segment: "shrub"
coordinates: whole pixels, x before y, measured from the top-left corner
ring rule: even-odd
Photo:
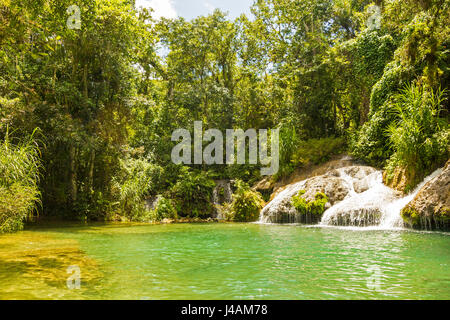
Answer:
[[[305,166],[311,163],[314,164],[319,164],[330,160],[331,156],[341,153],[345,150],[346,144],[345,138],[341,137],[336,138],[334,137],[329,137],[327,138],[316,139],[312,139],[305,141],[300,141],[296,148],[293,158],[293,162],[295,166],[300,167]]]
[[[297,195],[292,198],[292,204],[296,209],[299,213],[304,215],[311,214],[315,216],[321,216],[325,211],[325,206],[328,201],[328,197],[323,193],[320,192],[315,195],[315,200],[311,201],[306,201],[303,196],[307,192],[304,190],[300,190]]]
[[[294,126],[289,124],[282,124],[280,127],[280,144],[279,148],[280,156],[280,165],[278,173],[275,176],[276,179],[286,176],[290,174],[294,171],[295,167],[295,163],[293,161],[294,153],[297,147],[301,140]]]
[[[156,208],[152,213],[151,215],[154,221],[161,221],[165,219],[175,219],[178,217],[176,208],[171,200],[164,197],[160,197]]]
[[[264,205],[264,201],[259,193],[250,189],[248,185],[241,181],[237,179],[236,184],[237,190],[233,196],[232,209],[232,220],[239,222],[253,222],[258,220],[260,212]]]
[[[393,95],[404,85],[407,80],[411,79],[413,72],[411,69],[406,67],[395,61],[388,64],[385,69],[384,73],[380,80],[372,87],[370,102],[370,108],[372,114],[379,110],[389,99]]]
[[[158,181],[161,174],[162,168],[159,167],[152,164],[145,159],[128,158],[120,160],[121,168],[121,172],[113,179],[113,187],[115,196],[118,200],[118,213],[132,221],[139,221],[146,220],[148,213],[145,209],[144,204],[145,197],[152,193],[152,186]]]
[[[355,157],[362,160],[371,165],[382,167],[385,163],[386,159],[390,158],[393,153],[389,145],[386,129],[395,117],[389,110],[389,104],[387,103],[373,114],[369,121],[364,124],[361,128],[351,139],[350,146],[351,154]]]
[[[189,217],[206,217],[211,215],[214,211],[214,207],[212,203],[212,195],[215,184],[213,180],[208,177],[207,173],[203,172],[197,172],[189,171],[189,168],[184,167],[180,174],[178,182],[173,186],[170,193],[175,201],[177,210],[182,216]]]

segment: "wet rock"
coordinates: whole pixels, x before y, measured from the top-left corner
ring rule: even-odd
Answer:
[[[352,167],[345,168],[344,171],[347,175],[355,179],[360,179],[358,180],[364,179],[371,174],[372,174],[377,171],[376,170],[376,169],[371,167],[365,166],[350,166]]]
[[[331,205],[343,200],[350,192],[350,187],[345,180],[341,178],[331,177],[327,175],[316,177],[306,180],[304,188],[306,192],[304,196],[305,200],[309,201],[313,201],[317,193],[320,192],[324,193],[328,198]]]
[[[258,189],[254,189],[260,192],[267,201],[273,200],[279,194],[289,186],[313,177],[325,175],[339,177],[339,169],[346,167],[357,165],[357,161],[348,156],[335,156],[329,161],[325,163],[317,165],[312,164],[295,170],[292,174],[276,182],[271,182],[270,178],[262,180],[260,186],[258,182]],[[270,196],[266,195],[271,192]]]
[[[391,175],[386,171],[383,172],[383,183],[387,186],[393,189],[401,192],[407,194],[413,187],[417,185],[421,178],[417,177],[414,170],[406,170],[408,169],[397,167]]]
[[[367,179],[361,179],[363,180],[358,180],[354,182],[353,183],[353,187],[356,193],[362,193],[370,189],[369,183]]]
[[[323,175],[314,177],[286,186],[284,190],[279,193],[261,212],[262,221],[268,223],[316,223],[320,222],[320,216],[304,215],[299,214],[292,204],[292,197],[296,195],[301,190],[305,191],[303,198],[307,201],[314,201],[316,194],[320,192],[325,194],[328,198],[329,202],[326,206],[327,209],[346,198],[350,192],[352,187],[341,175],[341,172],[333,169]]]
[[[274,183],[272,182],[271,177],[267,177],[262,180],[252,187],[252,191],[253,190],[260,193],[265,201],[269,201],[273,192],[274,188]]]
[[[383,185],[381,181],[381,173],[374,168],[365,166],[350,166],[338,169],[333,169],[323,175],[310,178],[294,184],[289,185],[266,206],[261,213],[263,222],[280,223],[314,223],[323,222],[326,218],[326,224],[333,225],[370,226],[380,224],[383,214],[382,205],[391,202],[397,198],[397,193]],[[325,207],[326,211],[323,217],[310,217],[300,214],[292,205],[292,198],[301,190],[306,191],[302,197],[308,202],[313,201],[317,193],[323,193],[327,196],[329,201]],[[370,188],[369,195],[367,192]]]
[[[450,230],[450,159],[443,170],[433,179],[424,185],[416,196],[402,211],[402,216],[405,222],[411,227],[419,229],[427,229],[431,230],[435,229]]]

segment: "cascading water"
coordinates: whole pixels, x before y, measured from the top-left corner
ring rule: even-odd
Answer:
[[[222,211],[220,208],[223,204],[232,202],[232,196],[233,192],[231,187],[231,183],[232,184],[230,180],[219,180],[217,181],[216,182],[216,186],[213,191],[213,202],[216,207],[216,218],[220,220],[224,219]]]
[[[323,215],[319,225],[328,226],[373,227],[384,229],[403,228],[403,223],[400,212],[417,194],[426,183],[440,174],[442,169],[438,170],[424,180],[413,192],[406,196],[384,185],[382,179],[382,172],[369,167],[359,166],[354,166],[339,169],[320,177],[315,177],[290,185],[273,199],[261,212],[260,223],[306,223],[291,204],[291,198],[301,190],[313,185],[316,189],[321,188],[327,195],[331,194],[336,198],[337,189],[343,198],[332,201],[332,205]],[[331,180],[335,181],[330,184]]]
[[[414,199],[423,187],[430,181],[434,179],[438,176],[443,172],[443,168],[437,170],[427,177],[417,186],[415,190],[408,195],[387,204],[384,210],[385,212],[384,218],[381,222],[380,227],[386,229],[398,226],[403,226],[403,221],[401,218],[400,213],[403,208]]]
[[[354,187],[357,182],[354,177],[349,176],[344,169],[340,170],[343,178],[347,181],[350,188],[349,195],[343,200],[325,212],[322,218],[321,225],[348,226],[364,227],[375,226],[382,226],[386,228],[399,228],[403,227],[403,223],[400,214],[402,207],[398,206],[402,199],[403,199],[399,193],[383,184],[382,171],[376,171],[363,179],[361,183],[366,184],[366,190],[360,193],[356,192]]]

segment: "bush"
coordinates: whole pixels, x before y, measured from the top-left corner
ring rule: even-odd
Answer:
[[[40,193],[38,187],[40,165],[39,150],[34,139],[34,133],[27,139],[15,145],[11,143],[7,131],[5,139],[0,146],[0,233],[20,231],[23,227],[23,222],[25,218],[32,215],[40,201]]]
[[[236,184],[237,189],[233,197],[233,200],[231,208],[232,215],[232,219],[237,222],[253,222],[259,219],[260,212],[264,205],[264,201],[259,193],[251,190],[249,186],[243,182],[237,179]]]
[[[387,65],[381,78],[372,88],[371,96],[370,101],[370,109],[372,114],[378,111],[389,99],[393,95],[411,78],[414,73],[411,68],[408,68],[395,61]]]
[[[148,213],[145,209],[144,202],[145,198],[153,192],[152,187],[158,181],[162,171],[162,168],[158,167],[143,159],[128,158],[120,160],[121,168],[121,172],[113,179],[113,191],[114,195],[118,200],[118,214],[132,221],[139,221],[146,220]]]
[[[305,215],[310,214],[316,216],[322,216],[325,211],[325,206],[328,202],[328,198],[325,194],[320,192],[315,195],[315,200],[311,201],[306,201],[303,197],[306,192],[305,190],[300,190],[297,195],[292,198],[292,204],[300,214]]]
[[[213,180],[208,177],[207,173],[203,172],[193,172],[188,170],[190,169],[184,166],[177,182],[171,189],[170,193],[175,202],[177,210],[183,217],[200,217],[202,218],[210,216],[215,210],[212,202],[212,195],[215,184]]]
[[[282,124],[280,128],[280,144],[279,148],[280,156],[280,165],[278,173],[275,175],[275,179],[287,176],[292,173],[295,169],[295,164],[293,161],[295,151],[298,145],[301,141],[297,132],[293,125],[286,124]]]
[[[151,214],[152,220],[157,221],[161,221],[165,219],[177,219],[178,215],[177,216],[177,211],[172,201],[173,200],[168,199],[164,197],[160,197],[156,208]]]
[[[40,194],[36,188],[24,186],[19,183],[16,183],[8,188],[0,185],[0,233],[5,233],[18,231],[23,228],[23,222],[26,217],[31,215],[35,209],[37,203],[39,202]]]
[[[293,162],[296,167],[302,167],[312,163],[313,164],[319,164],[324,162],[329,161],[332,155],[336,155],[343,152],[346,147],[346,143],[345,138],[341,137],[336,138],[334,137],[330,137],[326,138],[316,139],[312,139],[305,141],[301,141],[297,146],[293,158]]]
[[[395,119],[395,115],[389,112],[389,106],[387,103],[373,114],[369,121],[364,124],[361,128],[351,139],[350,146],[351,154],[355,157],[362,160],[371,165],[380,167],[384,166],[386,159],[390,158],[393,152],[389,145],[386,129],[389,125]]]

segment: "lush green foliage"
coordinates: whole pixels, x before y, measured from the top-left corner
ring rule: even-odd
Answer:
[[[372,0],[256,0],[252,7],[253,18],[242,16],[232,21],[220,10],[188,21],[182,18],[155,20],[151,11],[136,9],[133,0],[81,0],[76,3],[81,8],[81,30],[67,28],[67,9],[73,1],[37,1],[1,0],[0,8],[0,137],[5,139],[7,126],[13,129],[16,141],[24,141],[39,127],[44,137],[40,143],[42,174],[39,184],[22,184],[42,194],[42,214],[75,219],[122,219],[143,221],[152,219],[143,202],[148,198],[163,194],[170,203],[160,216],[173,216],[172,205],[181,217],[206,217],[212,213],[211,195],[214,179],[240,179],[250,184],[260,181],[260,165],[191,165],[184,167],[171,163],[171,151],[175,144],[170,138],[174,129],[185,128],[193,132],[193,121],[202,120],[204,129],[265,129],[280,128],[280,171],[272,178],[277,179],[291,174],[296,168],[325,161],[349,147],[355,156],[371,164],[388,167],[390,172],[397,166],[414,167],[418,177],[438,166],[448,155],[448,99],[436,103],[439,88],[450,87],[450,51],[449,0],[407,0],[377,1],[381,11],[380,24],[374,27],[366,23],[373,17]],[[253,220],[258,207],[258,196],[247,190],[238,193],[238,220]],[[404,99],[397,95],[406,85],[419,91]],[[21,177],[23,167],[10,165],[7,175]],[[250,208],[245,208],[245,198],[249,198]],[[12,188],[2,192],[10,197]]]
[[[38,188],[40,163],[40,154],[33,136],[16,144],[11,143],[8,131],[5,138],[0,145],[0,233],[16,231],[22,229],[23,225],[24,219],[35,213],[40,201],[40,193]]]
[[[215,210],[212,202],[212,194],[215,184],[204,172],[191,172],[186,167],[181,171],[180,178],[171,190],[172,196],[176,203],[177,210],[182,217],[209,217]]]
[[[415,172],[415,176],[411,188],[418,183],[437,165],[443,165],[447,160],[450,153],[450,128],[447,121],[439,117],[442,111],[442,107],[444,100],[444,92],[440,90],[436,92],[428,92],[418,85],[413,85],[406,88],[396,96],[392,107],[392,111],[396,116],[397,120],[391,123],[387,130],[389,135],[391,146],[394,151],[393,156],[388,160],[387,170],[388,174],[392,174],[397,167],[405,168],[409,171]]]
[[[154,193],[152,189],[154,185],[158,183],[162,169],[141,158],[139,159],[129,158],[120,161],[122,169],[120,173],[114,179],[113,188],[113,192],[117,193],[116,197],[119,201],[114,205],[118,206],[117,210],[119,215],[127,218],[132,221],[136,221],[145,220],[148,213],[145,209],[143,200],[151,194]],[[109,211],[113,212],[114,206]]]
[[[238,222],[253,222],[258,220],[260,212],[264,205],[264,201],[261,196],[258,192],[254,191],[245,183],[237,179],[236,184],[236,191],[233,196],[233,201],[231,207],[231,212],[232,220]]]
[[[275,180],[290,175],[296,168],[306,166],[310,164],[319,164],[330,160],[331,156],[345,152],[346,146],[346,139],[343,137],[331,137],[316,139],[302,140],[297,134],[295,127],[289,126],[282,126],[280,133],[280,170],[274,177]]]
[[[315,195],[315,199],[311,201],[308,201],[303,197],[306,192],[305,190],[300,190],[297,195],[292,198],[292,204],[300,214],[306,215],[309,214],[316,216],[321,216],[325,211],[325,206],[328,202],[328,198],[325,194],[320,192]]]
[[[165,219],[175,219],[178,217],[176,208],[175,207],[172,200],[168,199],[164,197],[160,197],[158,200],[158,203],[156,208],[150,215],[153,221],[161,221]]]
[[[410,0],[403,5],[398,2],[393,2],[385,5],[383,21],[386,28],[379,31],[388,32],[395,40],[396,46],[392,61],[387,64],[381,76],[371,89],[369,121],[362,126],[353,136],[351,145],[353,154],[371,164],[381,166],[387,165],[388,172],[392,173],[396,167],[408,167],[409,174],[415,177],[410,188],[421,179],[425,173],[442,164],[443,159],[449,158],[445,145],[448,134],[448,101],[437,102],[436,92],[441,88],[449,87],[449,71],[448,64],[450,56],[448,50],[449,36],[449,3],[445,1],[433,1],[425,2]],[[391,128],[388,132],[385,128]],[[417,158],[415,164],[413,158]]]

